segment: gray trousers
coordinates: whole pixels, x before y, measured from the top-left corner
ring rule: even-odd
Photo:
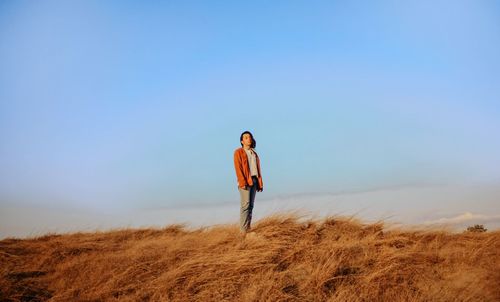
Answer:
[[[245,190],[239,187],[238,188],[240,195],[240,231],[245,232],[249,231],[252,217],[252,213],[254,204],[254,202],[258,187],[258,180],[256,176],[252,176],[253,185],[249,187]]]

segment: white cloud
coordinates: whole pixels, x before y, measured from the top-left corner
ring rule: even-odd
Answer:
[[[491,215],[475,214],[470,212],[466,212],[453,217],[445,217],[437,219],[423,222],[426,224],[451,224],[453,225],[467,223],[488,223],[486,222],[499,223],[500,221],[500,215]]]
[[[263,194],[258,194],[255,201],[254,216],[255,221],[277,212],[298,211],[309,217],[316,218],[339,215],[344,216],[354,216],[366,222],[383,221],[393,226],[416,225],[448,225],[460,230],[469,225],[482,224],[489,230],[500,229],[499,185],[491,187],[431,186],[413,186],[397,188],[383,188],[371,191],[353,192],[317,192],[276,196],[268,198]],[[191,204],[175,207],[134,209],[118,208],[111,212],[105,211],[86,211],[82,208],[60,207],[42,207],[0,204],[0,239],[9,236],[24,236],[56,232],[79,231],[125,227],[163,226],[178,223],[186,223],[190,228],[218,224],[239,223],[239,195],[237,191],[232,202],[213,204]],[[474,208],[475,214],[469,210]]]

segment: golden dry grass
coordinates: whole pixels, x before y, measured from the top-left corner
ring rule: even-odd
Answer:
[[[384,229],[382,223],[364,224],[352,219],[336,217],[303,220],[295,214],[282,214],[267,217],[254,223],[255,237],[240,238],[237,225],[224,225],[188,230],[184,225],[171,225],[161,229],[128,229],[89,233],[53,234],[27,239],[7,239],[0,241],[0,301],[269,301],[500,301],[500,231],[458,234],[440,230],[422,230]]]

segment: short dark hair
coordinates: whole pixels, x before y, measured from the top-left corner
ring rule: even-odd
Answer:
[[[243,135],[246,134],[250,134],[252,141],[251,148],[255,148],[256,146],[256,141],[253,136],[251,132],[249,131],[244,131],[240,136],[240,143],[242,147],[244,145],[241,142],[243,138]]]

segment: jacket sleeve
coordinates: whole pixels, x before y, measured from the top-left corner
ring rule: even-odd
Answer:
[[[263,183],[261,170],[260,165],[260,160],[257,154],[257,166],[259,175],[262,183],[262,187],[259,189],[263,190]]]
[[[234,153],[234,165],[237,178],[238,184],[239,187],[243,187],[246,186],[246,182],[244,177],[242,169],[242,165],[241,160],[236,150]]]

